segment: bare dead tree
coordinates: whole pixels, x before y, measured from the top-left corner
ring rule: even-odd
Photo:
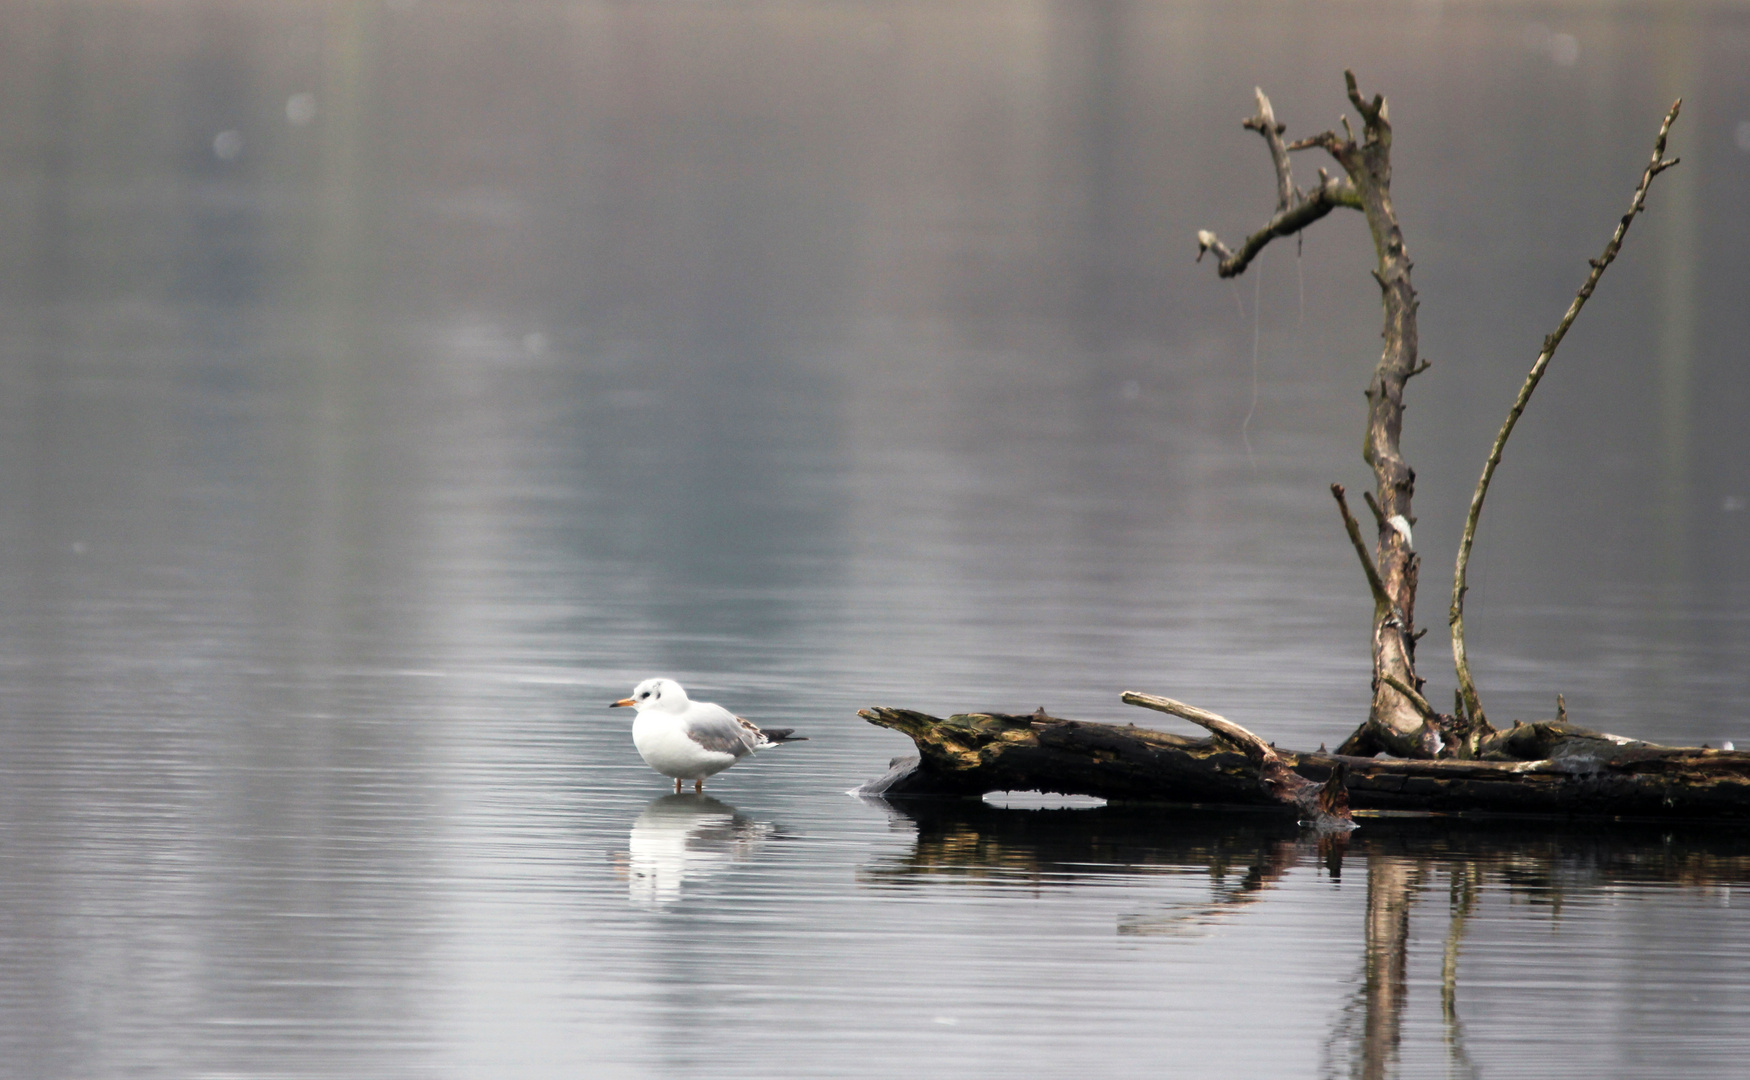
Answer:
[[[1620,249],[1626,231],[1644,207],[1651,180],[1678,161],[1664,159],[1667,136],[1682,103],[1674,103],[1659,131],[1652,155],[1625,213],[1572,303],[1541,349],[1490,451],[1469,508],[1456,562],[1449,622],[1458,688],[1455,716],[1440,715],[1421,694],[1424,681],[1415,673],[1413,616],[1419,564],[1412,542],[1414,475],[1399,451],[1405,383],[1430,365],[1417,359],[1416,298],[1410,279],[1411,266],[1390,200],[1391,130],[1383,96],[1364,101],[1352,72],[1345,73],[1348,96],[1365,123],[1359,144],[1344,117],[1342,137],[1330,131],[1286,145],[1267,96],[1257,89],[1258,113],[1242,123],[1265,138],[1276,171],[1278,203],[1274,216],[1233,252],[1211,232],[1199,231],[1199,257],[1215,251],[1220,277],[1236,276],[1274,239],[1294,235],[1341,205],[1362,210],[1367,217],[1379,262],[1373,274],[1381,289],[1385,346],[1367,393],[1369,411],[1364,456],[1375,472],[1377,496],[1365,496],[1378,530],[1377,550],[1370,557],[1340,485],[1331,486],[1345,526],[1365,571],[1375,606],[1372,641],[1374,695],[1368,719],[1339,749],[1340,753],[1365,755],[1384,750],[1402,757],[1473,756],[1498,733],[1487,721],[1469,667],[1464,635],[1463,607],[1468,563],[1483,502],[1507,440],[1564,336]],[[1293,185],[1289,152],[1321,147],[1345,169],[1346,179],[1334,179],[1321,169],[1318,187],[1305,194]]]
[[[1445,747],[1441,727],[1421,695],[1423,680],[1416,675],[1414,607],[1420,560],[1412,546],[1414,474],[1400,451],[1404,391],[1409,379],[1429,368],[1428,361],[1418,361],[1417,301],[1411,278],[1412,266],[1390,197],[1392,129],[1384,96],[1363,99],[1353,72],[1344,72],[1348,96],[1364,124],[1358,141],[1344,116],[1341,137],[1331,130],[1287,145],[1266,94],[1257,89],[1258,113],[1243,124],[1261,134],[1268,145],[1276,171],[1278,202],[1276,213],[1235,252],[1208,231],[1198,232],[1199,256],[1214,251],[1220,277],[1235,277],[1271,240],[1296,234],[1340,205],[1364,212],[1378,256],[1374,277],[1380,288],[1384,316],[1382,353],[1366,392],[1369,408],[1363,456],[1375,474],[1376,491],[1367,501],[1377,527],[1376,551],[1370,558],[1338,488],[1333,489],[1376,599],[1372,635],[1373,697],[1367,721],[1338,749],[1343,754],[1367,755],[1384,750],[1401,757],[1433,757]],[[1319,169],[1319,184],[1303,193],[1293,183],[1289,153],[1306,149],[1324,149],[1346,173],[1338,179]]]
[[[1379,533],[1371,556],[1340,484],[1331,491],[1374,598],[1374,698],[1368,719],[1335,753],[1286,751],[1214,713],[1155,695],[1127,692],[1120,700],[1192,721],[1209,733],[1201,740],[1140,727],[1068,720],[1046,714],[965,713],[939,718],[905,709],[866,708],[861,717],[911,737],[918,756],[894,760],[887,774],[858,790],[868,797],[967,796],[998,790],[1040,790],[1118,799],[1240,805],[1291,813],[1337,839],[1355,810],[1750,820],[1750,752],[1655,745],[1570,724],[1559,694],[1556,719],[1495,729],[1485,719],[1465,660],[1462,611],[1466,567],[1483,501],[1508,437],[1566,333],[1618,252],[1629,225],[1643,209],[1652,179],[1677,163],[1662,156],[1680,101],[1666,117],[1629,208],[1536,361],[1494,443],[1471,503],[1458,556],[1450,620],[1460,687],[1455,715],[1439,714],[1426,699],[1414,668],[1413,612],[1419,562],[1411,542],[1413,474],[1398,451],[1405,383],[1429,365],[1416,359],[1416,300],[1407,253],[1389,200],[1391,130],[1383,97],[1363,101],[1352,74],[1345,73],[1349,95],[1364,121],[1363,140],[1329,132],[1287,145],[1265,94],[1258,92],[1258,113],[1244,124],[1265,137],[1277,175],[1277,212],[1235,252],[1208,231],[1199,233],[1199,255],[1214,251],[1222,277],[1238,275],[1272,239],[1293,235],[1340,205],[1363,210],[1375,240],[1385,325],[1383,354],[1367,391],[1369,407],[1365,458],[1376,472],[1377,494],[1363,494]],[[1305,193],[1293,185],[1289,153],[1321,147],[1344,167],[1346,178],[1334,179],[1321,170],[1318,187]],[[1449,992],[1446,1001],[1451,1039],[1458,1031]],[[1448,941],[1448,977],[1457,955]],[[1398,1000],[1387,979],[1385,1004]]]

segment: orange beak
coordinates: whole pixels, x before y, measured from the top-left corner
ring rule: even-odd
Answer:
[[[634,707],[636,703],[632,698],[627,698],[610,703],[609,707]]]

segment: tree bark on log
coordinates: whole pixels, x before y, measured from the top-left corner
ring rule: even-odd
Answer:
[[[1558,721],[1522,724],[1491,739],[1482,752],[1491,760],[1387,759],[1281,750],[1218,716],[1149,695],[1126,694],[1124,700],[1183,715],[1162,702],[1203,715],[1211,736],[1200,739],[1141,727],[1067,720],[1045,714],[962,713],[943,719],[904,709],[874,708],[860,712],[867,721],[911,736],[919,751],[916,758],[897,759],[887,775],[859,789],[870,796],[977,796],[993,791],[1033,790],[1127,801],[1172,802],[1275,810],[1332,827],[1347,820],[1352,810],[1662,819],[1750,819],[1750,752],[1660,746],[1588,730]]]

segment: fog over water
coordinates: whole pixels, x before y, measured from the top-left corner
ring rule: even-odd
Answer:
[[[1397,207],[1414,263],[1427,372],[1410,383],[1403,451],[1416,472],[1423,673],[1438,706],[1454,685],[1443,621],[1462,518],[1488,446],[1528,367],[1628,203],[1665,109],[1684,97],[1667,171],[1513,436],[1479,531],[1466,610],[1472,667],[1493,720],[1550,718],[1558,691],[1578,723],[1661,742],[1750,744],[1750,202],[1750,6],[1731,4],[949,2],[531,3],[0,3],[0,1001],[0,1077],[1739,1076],[1750,1047],[1750,841],[1738,830],[1375,819],[1335,852],[1281,822],[1154,807],[867,803],[844,796],[910,744],[857,718],[859,707],[1014,711],[1159,724],[1117,701],[1130,688],[1210,707],[1286,746],[1336,745],[1366,715],[1370,600],[1327,490],[1371,486],[1359,449],[1381,317],[1364,221],[1340,210],[1230,283],[1193,261],[1198,228],[1238,240],[1274,207],[1268,154],[1241,122],[1262,85],[1292,138],[1339,125],[1345,66],[1391,103]],[[651,674],[811,740],[759,754],[692,796],[668,797],[609,703]]]

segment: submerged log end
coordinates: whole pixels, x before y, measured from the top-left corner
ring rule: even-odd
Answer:
[[[1348,772],[1342,762],[1338,761],[1333,767],[1330,776],[1313,794],[1311,812],[1308,817],[1309,822],[1322,833],[1341,833],[1353,830],[1356,826],[1352,818],[1346,781]]]
[[[1014,753],[1037,746],[1034,727],[1043,722],[1057,722],[1041,712],[1030,716],[999,714],[956,714],[945,719],[911,710],[876,707],[859,711],[859,715],[872,724],[901,732],[911,738],[918,751],[916,760],[895,759],[888,774],[856,790],[861,794],[973,796],[1014,787]],[[1072,794],[1082,792],[1053,788]]]

